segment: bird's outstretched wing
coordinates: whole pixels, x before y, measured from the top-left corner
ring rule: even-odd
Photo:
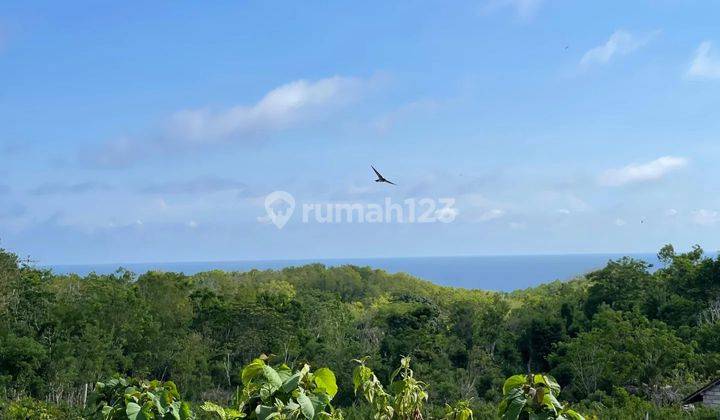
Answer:
[[[371,167],[375,173],[378,177],[380,179],[384,179],[382,175],[374,168],[375,167],[371,165]]]
[[[384,182],[394,185],[396,185],[396,184],[392,182],[385,179],[384,178]]]

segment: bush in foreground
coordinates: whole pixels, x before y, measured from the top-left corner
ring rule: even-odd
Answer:
[[[95,420],[138,420],[161,419],[190,420],[195,418],[189,404],[181,400],[179,392],[173,382],[145,381],[134,379],[116,378],[103,383],[97,383],[94,391],[86,408],[85,418]]]

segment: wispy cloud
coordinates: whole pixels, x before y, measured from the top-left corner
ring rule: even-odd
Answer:
[[[239,137],[282,129],[332,110],[333,107],[347,103],[358,97],[362,84],[361,79],[336,76],[316,81],[298,80],[273,89],[255,104],[250,106],[240,105],[224,110],[194,109],[181,111],[172,116],[168,125],[168,135],[172,142],[202,143],[234,139]]]
[[[527,20],[532,19],[538,12],[544,0],[490,0],[485,5],[484,9],[487,11],[491,11],[504,8],[511,8],[520,19]]]
[[[247,185],[238,181],[230,179],[214,177],[200,177],[194,179],[182,181],[175,181],[148,185],[141,188],[139,192],[151,194],[196,194],[211,193],[225,191],[238,191],[243,192],[247,190]]]
[[[113,189],[113,187],[103,183],[88,181],[84,182],[71,184],[55,183],[49,183],[43,184],[29,191],[32,195],[44,195],[67,194],[80,194],[95,191],[105,191]]]
[[[339,108],[358,99],[371,81],[359,78],[335,76],[314,81],[298,80],[280,86],[270,91],[254,104],[234,106],[226,109],[214,109],[206,108],[181,110],[170,116],[162,126],[158,134],[142,139],[123,138],[103,144],[98,148],[81,153],[81,160],[100,167],[119,167],[126,166],[149,154],[181,151],[213,144],[262,139],[271,133],[293,127],[306,122],[326,118]]]
[[[479,216],[478,220],[482,222],[484,222],[500,218],[504,216],[506,212],[504,210],[500,209],[491,209],[484,212]]]
[[[440,220],[453,220],[458,216],[459,212],[459,210],[455,208],[445,207],[435,211],[435,217],[439,219]]]
[[[692,221],[697,224],[705,226],[711,226],[717,224],[720,220],[720,213],[717,211],[705,209],[700,209],[692,212]]]
[[[580,62],[581,67],[587,67],[594,64],[605,64],[612,60],[614,56],[620,56],[629,54],[648,44],[653,38],[659,34],[659,30],[645,34],[633,34],[624,30],[616,30],[605,43],[591,49],[584,54]]]
[[[685,76],[690,79],[716,79],[720,78],[720,58],[712,55],[712,51],[713,47],[711,41],[705,41],[700,44],[695,53],[695,55]]]
[[[634,163],[618,169],[611,169],[606,171],[600,176],[598,180],[601,185],[608,186],[619,186],[633,183],[657,180],[661,178],[670,172],[683,167],[687,165],[688,160],[682,157],[664,156],[649,162],[638,164]]]

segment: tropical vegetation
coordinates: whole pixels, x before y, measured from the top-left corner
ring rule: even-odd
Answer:
[[[708,256],[698,247],[683,254],[666,245],[659,254],[662,263],[656,267],[628,257],[609,262],[605,267],[576,279],[508,293],[442,287],[407,275],[354,266],[328,267],[317,264],[278,270],[238,272],[213,271],[190,275],[162,272],[132,273],[122,269],[111,275],[61,275],[35,266],[7,251],[0,251],[0,418],[122,418],[134,414],[139,418],[269,418],[412,418],[511,418],[522,404],[517,418],[535,418],[539,415],[572,418],[574,412],[587,418],[717,418],[718,413],[706,408],[682,409],[681,398],[720,375],[720,259]]]

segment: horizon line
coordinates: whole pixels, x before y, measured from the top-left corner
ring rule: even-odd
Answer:
[[[48,268],[57,267],[107,266],[117,265],[121,268],[123,264],[130,265],[167,264],[230,263],[255,262],[303,262],[307,264],[320,263],[327,261],[372,260],[417,259],[444,258],[481,258],[514,257],[542,257],[565,256],[622,256],[645,255],[657,255],[657,251],[653,252],[641,251],[636,251],[632,252],[581,252],[559,253],[493,254],[474,254],[440,255],[400,256],[340,257],[265,258],[249,259],[223,260],[185,260],[163,261],[142,261],[71,263],[37,263],[38,267]],[[719,251],[712,251],[716,253]]]

